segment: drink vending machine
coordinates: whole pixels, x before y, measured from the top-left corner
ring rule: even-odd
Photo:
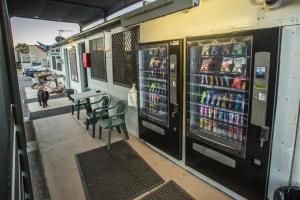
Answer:
[[[182,135],[182,78],[181,76],[183,71],[182,66],[182,40],[172,40],[168,41],[164,41],[140,44],[138,52],[139,72],[138,96],[139,96],[138,102],[139,106],[138,110],[139,114],[139,137],[148,143],[163,151],[177,159],[181,159]]]
[[[276,101],[276,83],[278,64],[280,33],[280,28],[272,28],[218,35],[213,36],[193,37],[187,39],[187,77],[186,114],[187,118],[186,125],[186,164],[194,169],[247,198],[257,200],[266,198],[269,168],[269,154],[271,146],[273,120],[274,116],[274,105]]]

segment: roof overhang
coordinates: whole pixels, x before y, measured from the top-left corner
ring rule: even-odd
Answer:
[[[96,20],[105,18],[110,15],[120,10],[138,2],[143,0],[7,0],[8,5],[8,9],[10,17],[20,17],[37,19],[57,21],[66,22],[77,23],[83,26],[88,24]]]
[[[147,21],[167,15],[180,11],[191,8],[195,6],[198,6],[200,0],[157,0],[133,11],[130,12],[121,17],[121,25],[125,27],[134,25]]]

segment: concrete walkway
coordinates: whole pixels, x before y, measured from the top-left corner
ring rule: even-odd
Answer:
[[[103,139],[100,140],[90,137],[91,131],[85,130],[85,126],[83,123],[83,116],[81,113],[81,120],[77,121],[75,117],[70,114],[65,114],[58,116],[36,120],[33,121],[36,132],[36,139],[40,150],[46,178],[51,198],[54,200],[84,200],[85,198],[75,159],[75,154],[87,151],[105,145],[106,141],[107,132],[103,130]],[[173,179],[189,193],[197,199],[202,200],[225,200],[230,199],[227,195],[212,187],[160,155],[151,149],[132,135],[130,135],[129,143],[145,160],[153,169],[157,171],[162,178],[166,181]],[[124,136],[114,131],[112,140],[113,142],[124,139]]]

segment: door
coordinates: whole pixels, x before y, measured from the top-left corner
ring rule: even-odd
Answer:
[[[182,40],[175,40],[173,41],[164,41],[156,43],[141,44],[138,52],[139,66],[139,134],[140,138],[177,159],[181,159],[181,142],[182,136],[181,132],[182,106],[182,72]]]
[[[70,77],[69,62],[68,53],[68,49],[64,49],[64,59],[65,73],[65,77],[66,75],[65,80],[66,88],[70,88]]]
[[[87,68],[83,67],[83,53],[85,53],[85,43],[80,43],[78,44],[79,56],[80,68],[81,76],[82,82],[81,80],[82,89],[86,88],[87,86],[88,88],[88,81],[87,72]]]
[[[186,164],[248,199],[264,199],[266,194],[269,165],[270,142],[274,113],[275,95],[277,72],[280,29],[266,29],[223,35],[189,38],[187,44],[187,117]]]

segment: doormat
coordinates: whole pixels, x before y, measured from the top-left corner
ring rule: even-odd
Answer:
[[[29,112],[28,115],[30,120],[40,119],[43,118],[50,117],[63,114],[70,113],[71,113],[72,108],[69,104],[68,106],[60,107],[52,109],[38,111],[36,112]]]
[[[195,199],[191,196],[182,188],[172,180],[171,180],[156,190],[147,195],[140,200],[193,200]]]
[[[105,147],[98,148],[93,150],[75,155],[86,198],[88,200],[97,200],[101,199],[110,200],[126,200],[133,199],[158,186],[164,182],[162,178],[141,158],[131,146],[124,141],[112,143],[110,151]]]

